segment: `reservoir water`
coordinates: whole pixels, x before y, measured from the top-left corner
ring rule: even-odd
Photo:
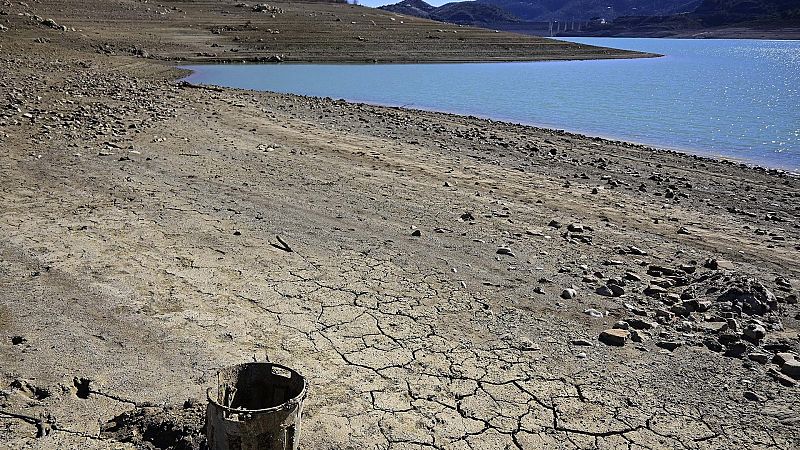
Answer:
[[[377,104],[450,112],[560,129],[737,160],[800,172],[800,41],[584,38],[571,41],[663,54],[662,58],[628,60],[445,64],[276,64],[187,66],[195,72],[187,78],[188,82],[333,98]]]

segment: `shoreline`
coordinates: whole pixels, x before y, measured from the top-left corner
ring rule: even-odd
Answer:
[[[179,81],[184,71],[166,62],[131,56],[144,45],[125,35],[151,17],[161,28],[141,37],[154,53],[175,54],[217,42],[207,23],[232,19],[221,8],[270,24],[273,18],[209,0],[120,12],[139,15],[93,35],[32,28],[0,32],[0,85],[8,94],[0,111],[0,401],[0,443],[11,448],[133,449],[154,446],[200,450],[204,441],[205,393],[222,367],[265,358],[295,369],[309,380],[300,440],[304,450],[399,449],[676,448],[797,447],[800,393],[793,355],[800,359],[800,178],[780,172],[629,143],[469,116],[277,93],[185,85]],[[295,21],[309,17],[334,31],[362,18],[362,8],[313,4],[282,4]],[[177,23],[203,29],[180,46],[171,40]],[[84,11],[83,1],[44,1],[53,10]],[[353,33],[308,47],[329,51]],[[124,14],[98,3],[98,14]],[[373,50],[392,57],[390,44]],[[411,44],[425,49],[431,39]]]
[[[286,95],[315,100],[329,99],[334,100],[343,100],[350,104],[383,107],[411,111],[434,113],[462,118],[475,118],[488,121],[521,126],[530,128],[534,131],[565,132],[577,138],[598,139],[612,143],[624,143],[647,148],[655,152],[666,152],[730,164],[741,165],[755,170],[780,174],[784,174],[795,177],[800,177],[800,168],[794,169],[781,166],[773,166],[742,158],[731,157],[720,154],[714,154],[710,151],[697,148],[674,147],[657,145],[604,134],[564,128],[530,122],[522,122],[501,118],[493,118],[488,116],[467,114],[430,108],[422,108],[404,105],[387,104],[378,102],[371,102],[347,98],[335,99],[331,97],[314,96],[265,90],[259,90],[230,87],[212,84],[195,84],[186,80],[192,75],[176,78],[174,82],[182,82],[199,87],[209,87],[247,92],[260,92],[278,95]],[[186,66],[178,66],[181,70],[193,71]]]

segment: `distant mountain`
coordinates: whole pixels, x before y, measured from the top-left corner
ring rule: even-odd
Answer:
[[[525,21],[587,21],[593,18],[601,18],[609,21],[620,16],[662,16],[693,11],[699,6],[702,0],[475,0],[480,3],[498,6]]]
[[[791,26],[800,26],[800,0],[704,0],[700,6],[694,11],[693,15],[701,20],[704,26],[717,26],[743,23],[766,22]]]
[[[774,37],[788,36],[795,37],[800,26],[800,0],[703,0],[693,12],[666,16],[633,16],[619,17],[610,23],[601,23],[595,22],[580,34],[590,36],[647,36],[656,37],[679,36],[691,36],[713,32],[713,36],[724,37],[725,33],[720,34],[716,33],[725,29],[737,28],[759,32],[766,30],[778,30]],[[746,37],[747,31],[739,34]],[[737,37],[736,33],[727,36]]]
[[[438,7],[433,6],[421,0],[404,0],[400,3],[384,6],[379,8],[387,11],[456,24],[478,26],[488,26],[499,24],[520,22],[519,18],[496,6],[473,1],[457,2],[448,3]]]
[[[404,0],[398,3],[379,7],[379,9],[412,16],[426,18],[430,18],[430,13],[437,8],[421,0]]]
[[[431,18],[441,21],[465,25],[497,24],[502,23],[518,22],[521,20],[507,11],[494,5],[483,4],[475,1],[468,1],[466,2],[456,2],[448,3],[437,8],[431,13]]]
[[[762,32],[767,28],[776,32],[771,37],[800,36],[800,0],[480,0],[449,3],[437,8],[421,0],[406,0],[380,8],[388,11],[446,22],[512,31],[527,34],[576,36],[640,36],[644,37],[695,36],[710,30],[740,28]],[[706,36],[726,37],[725,32]],[[746,31],[742,34],[733,34],[728,37],[746,36]]]

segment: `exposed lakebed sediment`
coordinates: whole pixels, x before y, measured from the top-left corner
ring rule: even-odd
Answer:
[[[138,445],[200,447],[203,405],[197,402],[219,367],[265,357],[297,369],[311,382],[303,426],[303,448],[796,448],[799,399],[797,383],[799,266],[798,179],[783,173],[560,132],[444,114],[352,104],[333,100],[180,85],[177,71],[146,60],[84,53],[26,43],[1,56],[3,104],[0,118],[0,441],[5,446],[112,448]]]

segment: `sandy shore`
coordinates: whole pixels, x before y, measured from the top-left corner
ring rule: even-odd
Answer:
[[[304,413],[303,449],[798,448],[800,395],[797,385],[800,319],[797,297],[800,284],[800,180],[784,173],[560,132],[446,114],[353,104],[324,99],[180,85],[181,72],[160,60],[181,53],[171,34],[141,33],[154,44],[144,59],[119,50],[126,32],[60,31],[33,24],[6,4],[9,31],[0,33],[0,364],[0,448],[202,448],[204,403],[199,400],[219,367],[265,357],[298,369],[312,385]],[[67,22],[70,7],[46,2],[57,22]],[[112,55],[96,43],[119,39]],[[186,36],[186,49],[198,45],[196,37]],[[294,251],[277,248],[279,235]]]

